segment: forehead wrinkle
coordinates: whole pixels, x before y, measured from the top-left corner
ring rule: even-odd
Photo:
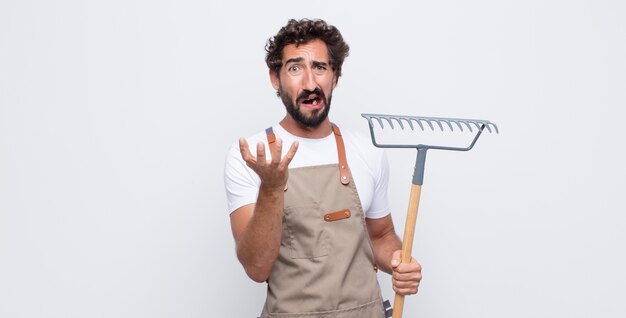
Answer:
[[[284,47],[283,52],[283,59],[287,58],[283,65],[294,62],[302,62],[306,60],[312,60],[311,64],[318,62],[330,64],[330,55],[325,43],[319,39],[315,39],[306,43],[296,44],[290,44]],[[329,61],[321,61],[314,58],[323,58]],[[323,50],[321,46],[325,47]]]

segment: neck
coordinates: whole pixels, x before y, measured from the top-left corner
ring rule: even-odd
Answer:
[[[313,139],[323,138],[326,137],[332,133],[332,127],[328,118],[325,119],[319,126],[315,127],[308,127],[301,124],[297,122],[287,114],[279,123],[285,130],[294,135],[299,137]]]

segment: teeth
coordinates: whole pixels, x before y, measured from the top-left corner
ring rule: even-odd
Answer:
[[[312,104],[315,106],[318,104],[318,100],[316,99],[314,99]]]

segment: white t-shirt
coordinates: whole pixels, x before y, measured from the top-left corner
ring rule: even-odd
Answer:
[[[356,135],[342,129],[342,135],[345,145],[347,161],[366,217],[371,218],[381,218],[389,214],[387,193],[389,174],[387,158],[382,150],[374,147],[368,137]],[[230,149],[227,155],[224,172],[224,179],[229,213],[245,205],[256,202],[260,183],[260,179],[256,173],[248,167],[241,157],[238,140]],[[283,155],[287,152],[292,143],[297,140],[299,144],[298,150],[288,168],[293,168],[338,163],[338,158],[335,138],[333,133],[326,137],[318,139],[310,139],[298,137],[289,133],[278,124],[271,126],[277,138],[283,139]],[[264,143],[268,161],[271,157],[267,141],[267,132],[263,131],[246,139],[252,154],[256,156],[256,146],[259,141]]]

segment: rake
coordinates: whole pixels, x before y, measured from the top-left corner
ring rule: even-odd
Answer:
[[[413,148],[417,149],[417,156],[414,170],[407,214],[402,243],[402,250],[401,263],[410,263],[417,215],[424,173],[426,154],[428,150],[433,149],[438,150],[467,151],[471,150],[482,133],[485,129],[491,133],[499,133],[498,128],[494,123],[485,120],[412,116],[389,115],[378,114],[362,114],[362,117],[366,118],[368,122],[372,141],[375,146],[381,148]],[[464,131],[464,127],[470,132],[475,134],[472,141],[468,147],[456,147],[433,145],[417,144],[413,145],[403,144],[382,144],[376,141],[376,135],[374,131],[377,122],[381,129],[384,129],[386,123],[392,130],[397,126],[403,130],[408,126],[414,131],[418,126],[423,132],[426,125],[432,131],[438,130],[442,132],[449,130],[454,131],[456,127],[460,131]],[[393,310],[393,318],[401,318],[404,304],[404,296],[396,294],[395,296]]]

